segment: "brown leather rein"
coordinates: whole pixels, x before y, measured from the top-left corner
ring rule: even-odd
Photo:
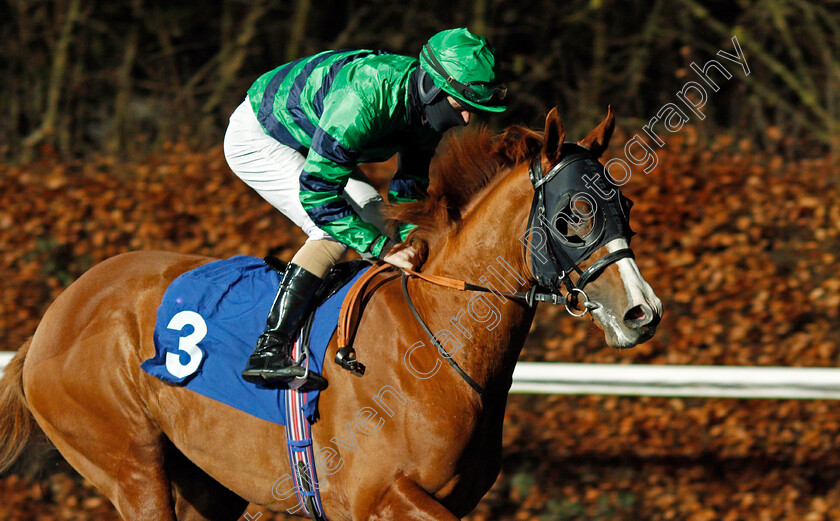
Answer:
[[[557,304],[562,303],[568,308],[571,299],[566,296],[551,294],[551,298],[545,298],[546,294],[536,293],[536,285],[526,292],[509,292],[497,290],[474,284],[465,281],[444,276],[427,274],[410,269],[401,269],[401,279],[402,289],[410,309],[416,319],[440,353],[453,368],[483,399],[487,392],[463,370],[440,343],[420,315],[413,303],[408,291],[407,282],[409,277],[415,277],[435,285],[461,291],[475,291],[492,293],[522,300],[529,306],[534,306],[536,302],[545,301]],[[375,276],[393,267],[391,264],[382,263],[374,266],[365,273],[348,293],[340,311],[338,333],[338,348],[341,353],[351,343],[354,335],[354,321],[360,314],[365,291],[368,284]]]

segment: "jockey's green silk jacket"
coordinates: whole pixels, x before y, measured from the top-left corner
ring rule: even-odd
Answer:
[[[300,201],[315,224],[343,243],[361,252],[379,256],[387,239],[376,227],[363,221],[343,197],[342,192],[352,171],[359,163],[383,161],[400,152],[399,166],[389,186],[389,201],[394,202],[414,201],[423,196],[428,186],[428,165],[442,135],[421,124],[409,125],[409,78],[419,62],[410,57],[367,50],[343,50],[324,52],[283,65],[261,76],[248,91],[248,99],[267,135],[307,156],[300,179]],[[412,226],[403,223],[399,225],[399,237],[404,241]]]

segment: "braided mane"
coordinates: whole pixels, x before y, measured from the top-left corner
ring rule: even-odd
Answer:
[[[389,206],[386,213],[390,220],[415,224],[419,227],[413,231],[410,242],[428,243],[430,239],[459,224],[463,211],[476,194],[502,173],[514,166],[530,159],[541,150],[544,140],[542,133],[518,125],[509,127],[499,134],[493,134],[491,130],[483,126],[474,131],[464,132],[445,141],[443,152],[436,155],[430,170],[430,184],[427,197],[420,201]]]

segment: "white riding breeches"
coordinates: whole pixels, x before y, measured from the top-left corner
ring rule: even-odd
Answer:
[[[265,133],[251,107],[247,98],[232,114],[224,139],[224,153],[231,170],[244,182],[256,191],[259,195],[306,232],[309,240],[334,239],[314,223],[304,209],[299,199],[300,187],[300,177],[306,158],[297,151],[279,142]],[[360,169],[356,168],[344,188],[343,195],[362,219],[376,226],[386,234],[381,212],[383,199]]]

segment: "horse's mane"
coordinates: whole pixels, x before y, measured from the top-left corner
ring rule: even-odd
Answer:
[[[430,170],[430,184],[427,197],[419,201],[389,206],[387,216],[395,221],[416,224],[417,228],[412,232],[410,241],[424,250],[430,239],[460,223],[462,212],[475,195],[501,174],[515,165],[531,159],[543,146],[543,134],[516,124],[497,134],[485,127],[480,127],[474,131],[468,131],[447,140],[443,145],[444,150],[435,157]]]

